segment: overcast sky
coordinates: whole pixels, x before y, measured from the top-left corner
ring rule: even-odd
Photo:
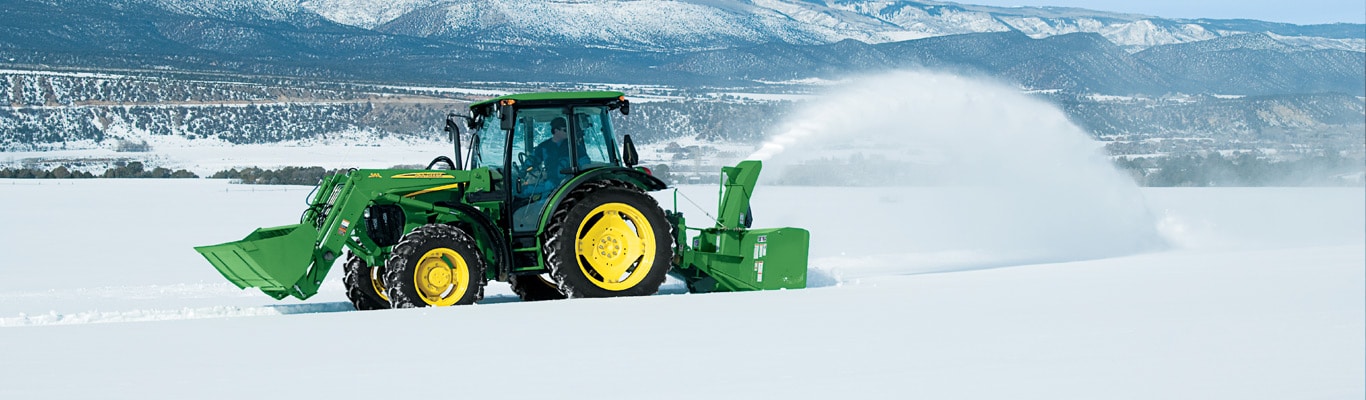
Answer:
[[[1366,0],[1244,0],[1240,1],[1220,0],[1158,0],[1136,1],[1092,0],[946,0],[960,3],[1001,6],[1060,6],[1086,8],[1095,10],[1136,13],[1168,18],[1252,19],[1300,24],[1312,24],[1342,22],[1366,23]]]

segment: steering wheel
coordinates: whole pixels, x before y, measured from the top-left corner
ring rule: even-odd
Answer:
[[[517,175],[515,190],[519,193],[523,192],[525,186],[531,184],[533,172],[531,165],[527,161],[528,158],[525,152],[517,152],[517,161],[513,161],[512,169]]]
[[[434,159],[429,164],[426,168],[430,170],[439,163],[445,163],[447,166],[446,170],[455,170],[456,168],[455,163],[449,158],[445,156],[439,156]]]

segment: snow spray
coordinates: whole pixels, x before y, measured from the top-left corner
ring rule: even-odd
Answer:
[[[841,254],[887,254],[887,250],[963,254],[992,263],[1063,261],[1099,258],[1149,251],[1166,247],[1133,179],[1114,168],[1101,146],[1056,107],[999,82],[938,72],[901,71],[847,80],[805,106],[750,158],[765,161],[764,183],[777,185],[840,186],[840,198],[824,208],[836,208],[842,215],[827,223],[831,229],[857,233],[857,237],[838,244]],[[820,246],[820,227],[812,227],[813,246]],[[850,230],[849,223],[863,225]],[[812,219],[808,224],[826,225]]]

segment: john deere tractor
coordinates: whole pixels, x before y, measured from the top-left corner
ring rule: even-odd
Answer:
[[[349,300],[361,310],[472,304],[482,299],[487,281],[505,281],[524,300],[652,295],[671,272],[693,292],[805,288],[809,234],[800,228],[749,229],[750,199],[761,165],[755,160],[724,168],[716,224],[707,228],[688,228],[682,213],[663,210],[647,192],[665,189],[667,185],[638,164],[637,152],[629,135],[622,137],[619,150],[612,114],[628,115],[631,105],[622,93],[601,91],[507,95],[471,104],[467,115],[450,115],[445,124],[455,146],[452,157],[439,156],[424,169],[355,169],[325,177],[310,195],[309,205],[298,224],[258,229],[240,241],[196,248],[223,276],[241,288],[256,287],[276,299],[313,297],[336,259],[344,259],[344,282]],[[461,142],[470,144],[466,157],[461,157]]]

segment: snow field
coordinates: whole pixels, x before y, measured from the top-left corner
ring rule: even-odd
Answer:
[[[1337,399],[1366,397],[1366,209],[1362,188],[1139,189],[1113,169],[1095,144],[1055,109],[997,85],[936,73],[897,73],[832,88],[850,101],[815,108],[761,151],[768,179],[794,173],[804,162],[830,155],[854,161],[880,157],[910,166],[909,186],[833,187],[760,185],[753,197],[756,227],[800,226],[812,232],[809,289],[753,293],[687,295],[677,282],[667,283],[659,296],[521,303],[504,284],[493,283],[478,306],[350,313],[336,270],[313,299],[274,301],[254,290],[240,291],[224,280],[191,247],[240,239],[255,228],[295,223],[311,187],[234,185],[220,180],[0,180],[0,383],[0,398],[185,398],[409,396],[438,394],[501,398],[720,398],[1209,399]],[[716,185],[690,185],[654,193],[663,207],[684,211],[691,226],[706,226],[717,202]],[[387,168],[380,160],[431,158],[420,153],[361,160],[300,146],[290,158]],[[223,152],[221,161],[202,153],[178,156],[204,169],[210,163],[270,158],[276,149],[200,149]],[[822,182],[842,182],[848,171],[827,167]],[[861,97],[898,100],[846,109]]]
[[[1013,230],[1022,222],[986,218],[964,221],[932,215],[970,214],[972,193],[924,188],[761,187],[755,194],[756,226],[792,225],[811,229],[814,288],[788,291],[520,303],[497,284],[484,304],[444,309],[336,312],[346,307],[336,273],[320,295],[305,302],[272,300],[255,291],[236,291],[190,247],[239,239],[254,228],[295,222],[308,188],[231,185],[217,180],[94,180],[46,182],[0,180],[1,253],[0,313],[0,398],[191,398],[388,396],[440,392],[473,397],[650,398],[1056,398],[1360,398],[1363,394],[1363,334],[1365,196],[1360,189],[1170,189],[1141,191],[1172,249],[1100,257],[1059,244],[1042,249],[1055,263],[1013,257],[1022,246],[1008,240],[1036,235],[1069,240],[1068,226],[1050,225],[998,237],[973,234],[977,230]],[[715,186],[686,186],[680,190],[704,207],[713,206]],[[680,199],[694,226],[707,218]],[[672,193],[658,193],[663,206],[671,207]]]

